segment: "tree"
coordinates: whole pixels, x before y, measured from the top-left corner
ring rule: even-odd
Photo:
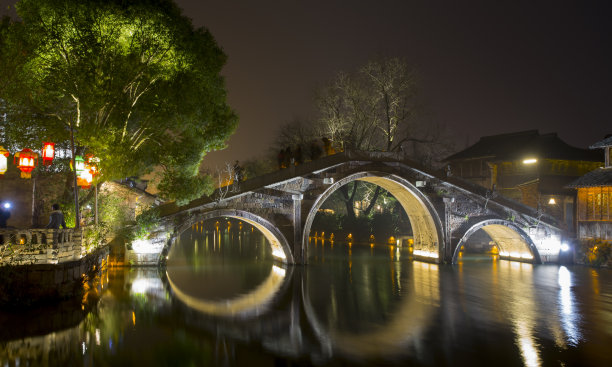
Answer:
[[[453,145],[451,137],[447,130],[427,120],[419,101],[416,72],[410,69],[404,60],[397,58],[386,58],[369,62],[355,72],[341,72],[329,83],[318,90],[316,97],[318,112],[318,119],[315,125],[316,135],[329,137],[340,150],[347,148],[370,151],[403,151],[413,159],[427,166],[434,165],[439,158],[450,153]]]
[[[162,176],[159,188],[162,196],[183,202],[201,195],[207,189],[212,189],[211,179],[197,176],[200,163],[207,152],[222,148],[237,124],[237,116],[227,105],[223,78],[219,74],[226,58],[208,31],[202,28],[195,29],[188,18],[182,16],[178,7],[171,0],[21,0],[16,7],[22,22],[2,22],[0,46],[0,69],[9,66],[15,71],[13,82],[0,84],[0,96],[6,116],[4,145],[24,146],[34,139],[48,138],[66,144],[72,129],[79,150],[99,157],[104,180],[141,175],[161,166]]]

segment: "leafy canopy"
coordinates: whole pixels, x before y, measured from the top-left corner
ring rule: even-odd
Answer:
[[[162,177],[159,187],[166,198],[184,201],[200,195],[211,181],[197,176],[200,162],[208,151],[222,149],[237,124],[237,115],[226,105],[226,90],[220,72],[226,58],[210,33],[204,28],[195,29],[188,18],[182,16],[178,7],[171,0],[21,0],[17,5],[20,22],[4,20],[0,26],[0,69],[9,71],[10,82],[0,83],[0,114],[6,113],[3,145],[15,147],[38,146],[41,139],[51,139],[67,147],[70,127],[74,130],[76,144],[80,153],[89,153],[101,158],[100,167],[105,180],[141,175],[161,166]]]

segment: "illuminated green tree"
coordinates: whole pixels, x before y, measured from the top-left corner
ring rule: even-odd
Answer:
[[[202,28],[195,29],[188,18],[182,16],[178,7],[170,0],[20,0],[16,6],[20,21],[3,21],[0,30],[0,69],[11,71],[11,82],[0,83],[0,107],[6,115],[3,130],[3,145],[24,146],[48,138],[67,146],[72,128],[80,153],[91,153],[101,158],[100,168],[105,180],[141,175],[161,166],[161,177],[159,187],[163,196],[183,202],[198,196],[211,187],[211,179],[198,176],[198,168],[205,154],[212,150],[221,149],[237,125],[237,117],[227,104],[223,77],[219,74],[226,58],[209,32]]]

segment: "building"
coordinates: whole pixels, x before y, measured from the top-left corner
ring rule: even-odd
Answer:
[[[569,184],[568,187],[573,188],[577,190],[577,237],[582,240],[597,239],[607,241],[612,241],[612,135],[599,142],[594,144],[589,148],[594,149],[603,148],[605,153],[605,165],[588,173]]]
[[[461,177],[487,188],[497,193],[516,200],[535,208],[541,208],[544,212],[557,218],[561,226],[571,232],[574,228],[574,212],[575,192],[566,186],[573,180],[602,165],[601,155],[591,150],[570,146],[559,138],[555,133],[541,134],[536,130],[482,137],[476,144],[444,159],[448,166],[449,174]]]

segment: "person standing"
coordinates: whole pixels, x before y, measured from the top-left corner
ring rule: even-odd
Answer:
[[[7,228],[7,221],[10,217],[11,215],[10,211],[5,207],[4,203],[0,203],[0,228]]]
[[[66,229],[67,227],[65,222],[63,213],[61,212],[59,204],[56,203],[52,205],[52,211],[50,215],[50,218],[49,223],[46,227],[46,228],[55,229],[59,229],[61,224],[62,228]]]

